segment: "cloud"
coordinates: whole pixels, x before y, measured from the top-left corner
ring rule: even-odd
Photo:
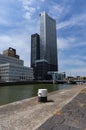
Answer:
[[[59,4],[55,2],[51,2],[51,5],[49,5],[49,13],[52,17],[53,15],[53,19],[54,18],[58,21],[66,15],[67,15],[68,11],[69,13],[70,7],[68,6],[64,6],[66,5],[61,3]],[[65,13],[64,14],[64,12],[65,12]]]
[[[69,37],[64,37],[66,38],[62,37],[58,37],[57,40],[57,46],[59,50],[66,50],[78,48],[86,46],[86,42],[83,40],[84,41],[79,41],[79,38],[75,37],[71,37],[73,36]]]
[[[24,11],[23,17],[27,20],[30,20],[35,12],[36,9],[37,8],[33,7],[33,3],[34,5],[35,0],[18,0],[22,3],[22,7]]]
[[[6,18],[0,17],[0,18],[0,25],[4,25],[7,26],[11,24],[5,19]]]
[[[77,56],[77,54],[75,55],[69,55],[67,56],[65,55],[61,52],[59,52],[59,71],[63,71],[64,72],[65,71],[67,75],[74,75],[75,76],[80,75],[85,76],[86,74],[86,64],[85,66],[86,60],[86,56],[83,56],[81,59],[81,56]]]
[[[32,15],[35,11],[35,8],[31,8],[30,6],[29,10],[29,11],[28,11],[24,14],[24,18],[28,20],[31,20]],[[31,9],[32,10],[30,10],[30,9]]]
[[[11,37],[6,35],[2,35],[1,37],[0,35],[0,44],[1,42],[0,46],[1,48],[4,47],[3,45],[5,45],[6,48],[7,44],[7,43],[11,43],[12,39]]]
[[[43,2],[46,0],[41,0]]]
[[[77,76],[86,76],[86,67],[81,68],[83,67],[81,67],[77,67],[79,68],[74,68],[70,70],[65,71],[67,72],[67,76],[68,75],[74,76],[72,75]]]
[[[21,56],[19,57],[25,61],[25,65],[28,66],[30,65],[30,41],[29,37],[28,40],[24,34],[23,35],[19,34],[14,34],[16,35],[11,34],[13,35],[4,35],[0,36],[0,41],[1,45],[0,43],[0,48],[2,51],[9,48],[9,47],[13,47],[13,48],[17,49],[17,54]],[[4,45],[6,46],[3,46]]]
[[[4,1],[0,1],[0,26],[1,24],[0,28],[3,28],[4,31],[4,28],[8,28],[9,30],[13,28],[15,26],[17,25],[15,24],[20,25],[21,22],[23,21],[21,13],[22,15],[23,11],[21,9],[21,5],[18,0],[14,1],[15,0],[2,0]]]
[[[76,55],[71,56],[75,59],[84,60],[86,61],[86,55],[82,56],[76,54]]]
[[[7,9],[5,10],[3,6],[0,6],[0,25],[8,25],[8,19],[7,21],[8,16]]]
[[[24,46],[24,40],[25,42],[24,38],[25,37],[23,37],[19,35],[20,36],[8,35],[4,35],[0,36],[0,42],[3,44],[0,44],[0,47],[4,47],[5,48],[10,46],[8,45],[18,48]],[[3,46],[4,43],[5,46]]]
[[[23,11],[23,17],[27,20],[31,20],[35,18],[33,17],[37,14],[35,13],[38,13],[41,9],[42,7],[43,9],[45,5],[44,4],[45,0],[37,0],[39,1],[33,0],[18,0],[21,2]],[[37,11],[38,11],[38,12],[37,12]]]
[[[78,59],[78,57],[76,58],[69,56],[70,57],[65,57],[65,60],[62,61],[63,64],[69,66],[73,65],[71,66],[75,67],[79,66],[77,67],[81,66],[85,66],[85,61]],[[75,61],[75,62],[74,63],[74,61]]]
[[[73,43],[75,43],[76,39],[73,37],[70,37],[66,38],[57,38],[57,43],[58,49],[62,50],[69,49],[71,47],[73,47]]]
[[[57,16],[63,13],[64,9],[64,6],[62,6],[59,4],[55,4],[52,6],[52,11],[53,9],[54,13],[57,13]]]
[[[61,29],[65,28],[69,26],[71,26],[78,25],[76,26],[81,25],[85,25],[86,21],[86,14],[80,14],[76,16],[72,16],[69,20],[59,23],[57,23],[57,29]]]
[[[18,1],[22,2],[23,6],[29,5],[33,4],[34,0],[20,0]]]
[[[0,5],[0,25],[4,25],[8,26],[10,23],[9,18],[8,20],[9,15],[6,7],[6,11],[3,6],[2,8]]]

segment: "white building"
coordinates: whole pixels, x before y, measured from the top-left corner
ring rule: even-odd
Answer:
[[[7,55],[0,54],[0,82],[9,82],[24,81],[33,80],[34,79],[33,72],[33,68],[27,67],[24,66],[24,61],[10,56],[5,56]]]
[[[53,72],[49,71],[48,70],[48,75],[51,75],[53,80],[57,81],[58,80],[63,80],[61,81],[65,80],[66,76],[66,73],[64,72],[59,72],[55,71],[57,72],[51,71]]]
[[[0,64],[0,81],[5,82],[11,82],[20,81],[24,81],[33,80],[33,69],[28,67],[18,65],[10,63],[6,63],[8,64]]]
[[[24,61],[20,59],[19,59],[9,56],[2,54],[0,54],[0,64],[12,63],[15,64],[23,66],[24,65]]]

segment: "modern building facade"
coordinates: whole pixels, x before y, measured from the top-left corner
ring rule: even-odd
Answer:
[[[54,71],[50,72],[52,71],[48,71],[48,75],[51,75],[53,80],[58,81],[59,80],[60,81],[61,80],[62,81],[66,79],[66,73],[64,72],[56,72],[58,71],[54,72],[56,71],[52,72]]]
[[[34,76],[33,78],[33,69],[28,67],[23,66],[10,63],[6,63],[8,64],[0,64],[0,82],[13,82],[22,81],[26,81],[33,80]]]
[[[34,73],[35,79],[40,79],[44,80],[48,78],[49,75],[47,74],[49,70],[50,71],[58,71],[57,49],[57,44],[56,27],[56,21],[49,16],[48,15],[47,13],[43,12],[40,15],[40,36],[37,34],[32,35],[31,38],[31,67],[35,68],[34,69]]]
[[[0,54],[0,64],[13,63],[14,64],[23,66],[24,65],[24,61],[20,59],[19,59],[9,56],[2,54]]]
[[[35,68],[34,67],[35,63],[36,60],[40,59],[40,37],[37,33],[32,35],[31,36],[31,67]]]
[[[44,59],[40,60],[36,60],[35,63],[35,79],[39,79],[43,80],[47,79],[47,75],[48,67],[48,62]]]
[[[57,44],[56,29],[56,21],[49,16],[48,15],[47,13],[43,12],[40,14],[40,59],[44,59],[47,60],[48,64],[48,71],[58,71],[57,55]]]
[[[8,55],[9,52],[7,51],[5,52],[4,50],[3,54],[0,54],[0,82],[9,82],[24,81],[33,80],[34,79],[33,72],[33,68],[27,67],[24,66],[24,61],[19,59],[20,58],[15,56],[16,54],[16,52],[14,56],[13,55],[13,54],[9,56]],[[16,51],[14,48],[13,52],[15,50]],[[7,54],[4,54],[5,53]]]

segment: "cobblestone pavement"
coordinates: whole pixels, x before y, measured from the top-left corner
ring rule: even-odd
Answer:
[[[75,97],[72,101],[65,106],[63,108],[61,111],[57,111],[54,116],[53,116],[49,119],[42,125],[36,130],[86,130],[86,89],[83,89],[79,94],[79,95]]]

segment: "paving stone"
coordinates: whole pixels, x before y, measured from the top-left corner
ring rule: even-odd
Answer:
[[[47,121],[38,129],[36,130],[86,130],[86,99],[85,101],[86,97],[86,93],[80,93],[79,95],[75,97],[72,101],[62,108],[64,109],[61,110],[61,114],[60,115],[56,114],[58,115],[55,115]]]
[[[82,130],[77,128],[76,128],[64,125],[57,125],[59,126],[55,126],[54,129],[51,130]]]

